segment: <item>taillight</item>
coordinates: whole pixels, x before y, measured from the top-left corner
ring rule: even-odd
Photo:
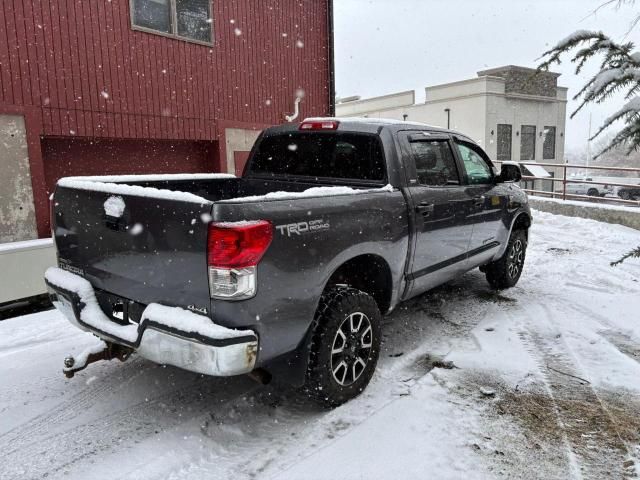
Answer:
[[[244,300],[253,297],[256,292],[256,267],[272,241],[273,235],[273,225],[267,221],[252,221],[248,222],[214,223],[209,224],[208,239],[208,261],[210,294],[212,298]]]
[[[208,262],[209,266],[239,268],[257,265],[272,241],[273,235],[273,225],[267,221],[254,221],[250,222],[215,223],[209,224],[208,251]]]
[[[304,120],[300,125],[299,130],[337,130],[338,126],[339,126],[339,122],[334,120]]]

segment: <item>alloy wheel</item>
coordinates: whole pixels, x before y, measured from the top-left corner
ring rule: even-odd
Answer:
[[[338,328],[332,344],[331,357],[331,369],[334,380],[341,386],[348,386],[354,383],[361,375],[369,362],[373,341],[373,332],[369,318],[363,312],[356,312],[347,316]]]
[[[523,266],[524,262],[524,245],[521,239],[517,239],[514,243],[509,253],[508,262],[508,273],[511,278],[515,278],[520,272]]]

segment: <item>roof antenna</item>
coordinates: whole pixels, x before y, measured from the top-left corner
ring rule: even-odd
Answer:
[[[299,88],[296,92],[296,97],[294,101],[294,113],[291,115],[285,115],[285,119],[287,122],[291,122],[295,121],[298,117],[300,112],[299,109],[299,105],[300,101],[304,98],[305,94],[304,90]]]

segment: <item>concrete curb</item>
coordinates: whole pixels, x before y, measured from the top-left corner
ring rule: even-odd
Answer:
[[[529,197],[530,206],[534,209],[546,212],[560,215],[590,219],[613,224],[618,224],[640,230],[640,208],[598,204],[585,202],[569,201],[539,197]]]

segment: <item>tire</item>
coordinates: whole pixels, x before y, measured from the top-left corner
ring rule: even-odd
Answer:
[[[619,193],[619,197],[625,200],[630,200],[631,198],[631,194],[629,191],[623,190],[620,192]]]
[[[522,273],[526,254],[527,242],[526,230],[514,230],[511,235],[505,252],[501,258],[491,263],[485,267],[485,271],[486,279],[493,288],[500,289],[510,288],[516,285]]]
[[[599,194],[598,190],[594,188],[590,188],[587,192],[588,197],[589,196],[593,196],[594,197],[599,196]]]
[[[322,296],[314,320],[309,359],[303,391],[313,400],[327,408],[334,408],[358,396],[367,386],[375,370],[380,350],[382,317],[376,303],[372,297],[362,291],[344,286],[337,286],[329,288]]]

